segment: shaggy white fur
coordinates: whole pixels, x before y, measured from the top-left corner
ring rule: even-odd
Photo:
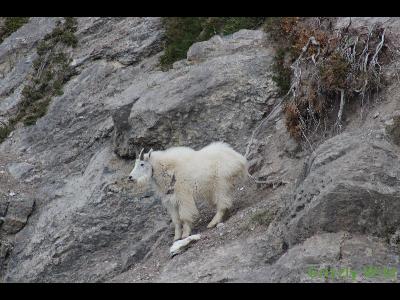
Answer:
[[[164,205],[167,209],[175,226],[175,240],[188,237],[191,232],[192,225],[199,213],[194,200],[206,200],[216,207],[217,212],[207,227],[211,228],[221,222],[225,213],[232,205],[232,200],[235,184],[244,179],[248,173],[248,167],[246,158],[232,149],[228,144],[221,142],[214,142],[198,151],[185,147],[175,147],[162,151],[151,151],[136,160],[135,167],[128,178],[142,184],[152,179]]]

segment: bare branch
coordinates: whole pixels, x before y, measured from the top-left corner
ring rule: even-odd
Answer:
[[[380,51],[381,50],[385,40],[385,28],[382,33],[381,40],[379,44],[377,46],[374,54],[371,60],[370,67],[371,68],[375,67],[375,64],[377,64],[377,57]]]
[[[337,119],[335,126],[335,127],[339,127],[339,131],[341,129],[341,125],[343,110],[345,102],[345,93],[344,89],[340,89],[341,98],[340,101],[340,105],[338,114]]]
[[[286,96],[279,101],[271,111],[266,118],[263,119],[257,127],[253,131],[252,135],[246,149],[245,157],[248,158],[249,152],[250,154],[250,149],[253,143],[255,136],[263,125],[268,121],[269,121],[271,117],[277,110],[281,108],[281,105],[284,100]]]

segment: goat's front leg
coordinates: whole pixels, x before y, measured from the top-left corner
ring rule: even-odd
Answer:
[[[174,241],[176,241],[182,238],[182,223],[179,217],[178,209],[177,208],[173,208],[170,213],[172,221],[175,227],[175,230]]]
[[[183,228],[182,239],[184,239],[188,237],[189,235],[190,237],[191,231],[191,224],[190,222],[184,221],[183,224]]]
[[[175,230],[174,241],[181,239],[182,235],[182,223],[179,217],[179,213],[177,205],[173,202],[174,199],[170,197],[169,200],[170,201],[165,201],[164,204],[166,207],[169,213],[171,218],[174,225]]]
[[[182,224],[178,221],[179,222],[174,222],[175,230],[174,238],[173,240],[174,242],[181,239],[182,237]]]
[[[183,222],[183,230],[182,239],[186,238],[191,235],[192,225],[193,223],[198,216],[199,212],[198,211],[195,203],[193,197],[190,192],[184,192],[178,191],[177,197],[180,199],[178,207],[179,215],[180,220]]]

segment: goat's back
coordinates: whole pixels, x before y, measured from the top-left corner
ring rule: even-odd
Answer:
[[[245,176],[247,169],[247,160],[240,154],[235,151],[227,144],[220,142],[215,142],[197,151],[189,152],[183,149],[179,150],[179,157],[177,163],[177,167],[178,175],[186,180],[192,180],[199,184],[203,183],[207,185],[211,181],[217,178],[230,178],[236,176],[240,177]],[[175,148],[175,152],[179,148]]]
[[[197,151],[187,147],[173,147],[163,151],[154,152],[154,158],[161,162],[166,163],[174,169],[178,181],[185,181],[191,185],[206,185],[210,184],[217,179],[230,179],[234,177],[244,178],[247,173],[247,162],[246,158],[231,148],[228,144],[221,142],[215,142]]]

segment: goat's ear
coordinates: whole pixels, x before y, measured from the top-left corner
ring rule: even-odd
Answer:
[[[143,155],[143,160],[145,161],[149,161],[151,154],[153,150],[152,148],[149,152]]]

